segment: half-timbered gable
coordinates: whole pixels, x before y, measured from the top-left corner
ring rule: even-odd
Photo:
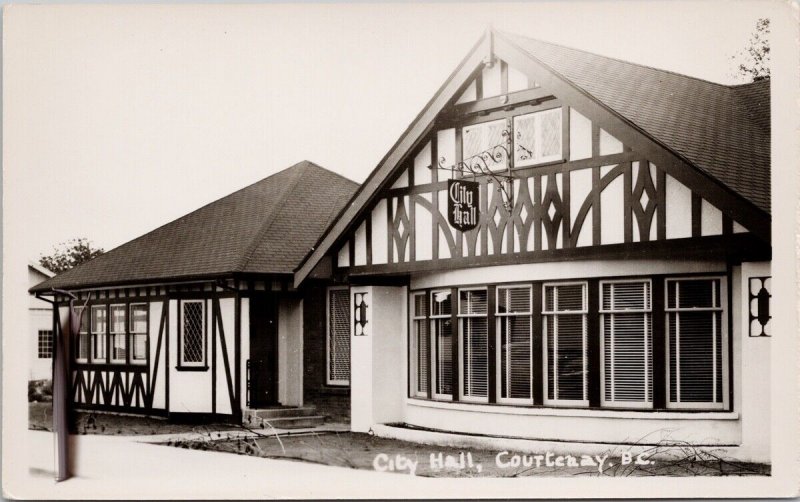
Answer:
[[[684,145],[676,140],[674,150],[578,86],[501,34],[490,35],[484,57],[435,116],[410,151],[396,155],[401,161],[387,172],[380,188],[362,200],[369,201],[359,209],[357,203],[350,213],[360,215],[351,221],[343,216],[336,227],[343,230],[331,248],[335,266],[351,275],[435,270],[442,266],[476,266],[501,263],[664,254],[689,247],[699,254],[724,253],[731,248],[747,248],[768,256],[769,214],[763,210],[765,189],[747,191],[749,198],[733,191],[729,184],[739,187],[747,177],[761,181],[763,165],[740,167],[741,158],[727,172],[717,159],[708,164],[695,152],[696,165],[677,149]],[[448,181],[457,179],[474,180],[480,184],[475,208],[478,220],[476,228],[463,232],[448,223]],[[670,100],[668,95],[641,96],[643,108],[653,99]],[[733,126],[731,116],[715,127]],[[712,115],[721,104],[702,111]],[[718,180],[712,173],[727,173]],[[679,115],[674,127],[681,128]]]

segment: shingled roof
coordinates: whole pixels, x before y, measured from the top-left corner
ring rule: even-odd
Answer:
[[[320,235],[356,190],[358,184],[308,161],[303,161],[207,205],[34,287],[31,292],[84,287],[171,281],[221,276],[238,273],[290,274],[315,243]]]
[[[502,33],[528,53],[638,127],[654,139],[719,181],[764,211],[770,213],[770,81],[766,79],[743,85],[729,86],[603,56],[509,33]]]

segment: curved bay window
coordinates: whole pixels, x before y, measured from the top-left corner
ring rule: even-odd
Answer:
[[[725,276],[699,277],[674,277],[655,275],[650,277],[595,279],[451,287],[409,292],[409,397],[516,406],[543,406],[632,410],[728,410],[730,373],[728,358],[730,352],[726,313],[727,283]]]

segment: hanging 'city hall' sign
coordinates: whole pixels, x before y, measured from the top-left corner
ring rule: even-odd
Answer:
[[[478,225],[479,211],[479,183],[475,181],[459,180],[451,180],[448,180],[448,220],[451,226],[460,231],[466,231],[474,229]]]

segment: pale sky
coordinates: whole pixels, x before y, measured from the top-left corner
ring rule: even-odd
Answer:
[[[246,5],[18,6],[4,12],[4,234],[25,236],[12,242],[32,260],[68,238],[83,236],[108,250],[205,204],[306,158],[361,183],[488,26],[723,83],[731,83],[731,56],[745,46],[758,18],[774,12],[775,2],[628,2],[491,3]]]

